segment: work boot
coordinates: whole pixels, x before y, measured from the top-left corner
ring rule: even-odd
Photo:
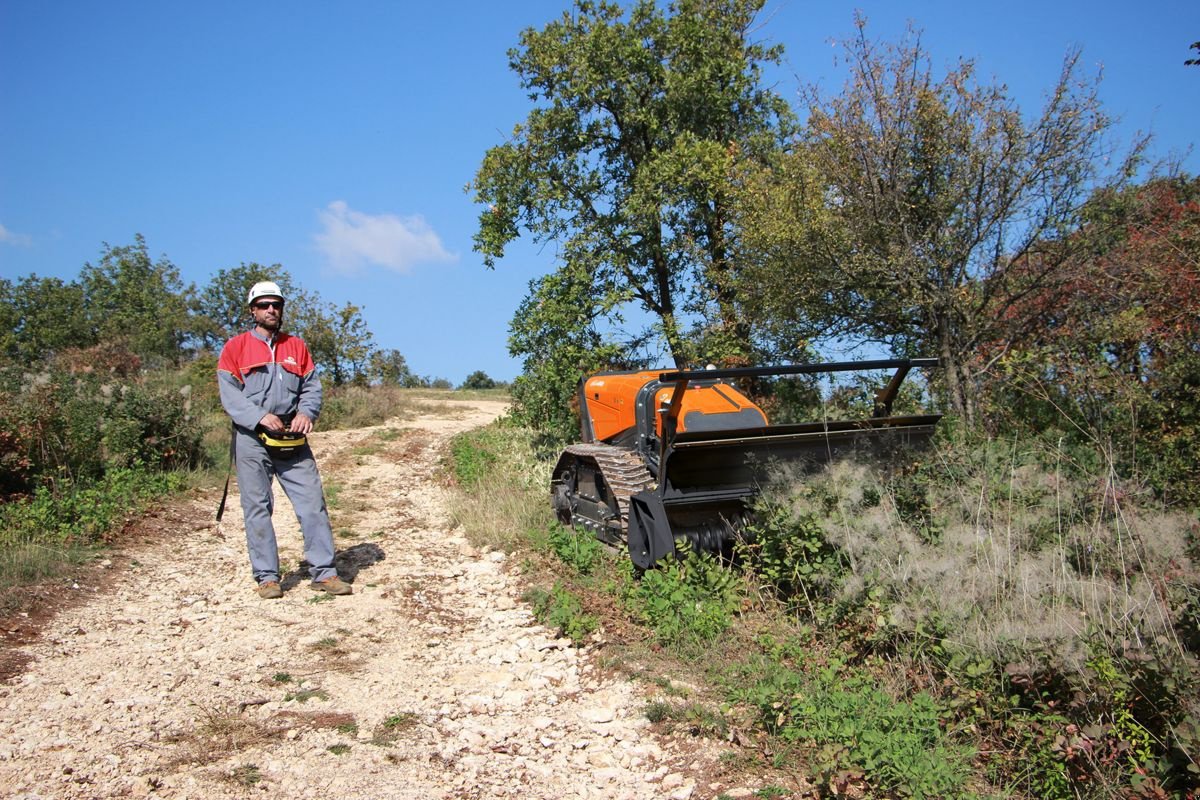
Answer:
[[[349,595],[354,592],[351,585],[343,581],[340,577],[335,575],[329,578],[311,583],[311,588],[318,591],[323,591],[333,595]]]
[[[265,599],[277,599],[283,597],[283,592],[280,585],[277,581],[265,581],[258,586],[256,591],[260,598]]]

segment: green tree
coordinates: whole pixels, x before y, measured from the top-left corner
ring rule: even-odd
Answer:
[[[1069,54],[1040,114],[1026,119],[1003,86],[979,82],[973,64],[965,60],[937,79],[918,37],[911,32],[901,43],[880,45],[867,39],[864,19],[857,19],[858,35],[845,44],[850,77],[840,95],[826,99],[815,88],[808,91],[808,126],[782,171],[743,179],[745,283],[749,313],[773,318],[776,328],[794,336],[839,337],[881,343],[896,353],[941,357],[947,398],[955,411],[971,421],[980,379],[995,363],[982,357],[982,345],[1000,340],[1016,326],[1038,322],[1012,318],[1021,296],[1053,285],[1070,250],[1067,234],[1077,227],[1082,205],[1097,185],[1126,178],[1140,145],[1114,175],[1102,174],[1112,122],[1102,111],[1095,81],[1080,75],[1077,53]]]
[[[411,388],[422,385],[419,377],[413,374],[403,354],[398,349],[384,349],[373,352],[370,358],[369,375],[370,380],[385,385],[391,385]]]
[[[83,287],[75,282],[67,283],[57,278],[40,278],[30,274],[14,284],[7,280],[0,280],[0,354],[23,364],[44,361],[68,348],[90,346],[96,342],[86,311]]]
[[[608,309],[595,297],[587,270],[567,264],[563,269],[532,282],[530,293],[518,309],[510,328],[509,350],[513,356],[523,356],[523,369],[512,385],[513,416],[525,424],[567,439],[577,434],[576,393],[581,376],[603,369],[629,366],[626,346],[606,341],[597,327],[597,321],[605,316]]]
[[[87,317],[96,340],[126,340],[133,352],[144,359],[177,364],[184,354],[184,344],[197,332],[190,311],[195,289],[182,283],[178,269],[164,256],[156,262],[151,260],[144,237],[138,234],[133,245],[118,247],[106,244],[98,264],[85,264],[81,274],[81,282],[85,296]]]
[[[286,306],[289,317],[293,306],[291,299],[294,283],[290,274],[279,263],[268,267],[252,262],[229,269],[220,269],[199,292],[196,305],[199,333],[202,343],[213,349],[219,349],[223,342],[248,328],[252,319],[247,308],[248,290],[257,282],[271,280],[278,284],[288,301]]]
[[[459,389],[474,389],[478,390],[495,388],[497,382],[489,377],[485,371],[478,370],[471,373],[464,381]]]
[[[304,339],[322,375],[328,376],[335,387],[350,383],[366,383],[369,378],[369,368],[375,348],[372,334],[361,314],[361,308],[349,303],[341,307],[323,302],[303,290],[294,290],[295,300],[288,300],[289,330]]]
[[[784,100],[761,86],[761,64],[777,62],[782,50],[751,41],[752,26],[764,0],[678,0],[664,9],[651,0],[641,0],[626,10],[614,3],[578,0],[573,9],[541,30],[525,29],[509,61],[536,106],[507,142],[488,151],[474,181],[475,199],[483,205],[474,244],[490,268],[524,231],[537,243],[556,242],[565,276],[557,285],[582,286],[591,308],[617,323],[623,305],[631,302],[649,314],[654,332],[679,367],[703,355],[737,357],[748,351],[752,330],[736,306],[735,266],[730,254],[730,166],[734,159],[755,159],[777,148],[792,119]],[[579,366],[580,354],[559,355],[525,350],[526,328],[562,328],[565,317],[538,319],[545,312],[530,297],[514,320],[513,352],[544,368],[525,382],[576,381],[568,365]],[[722,330],[728,352],[702,355],[684,331],[690,319]],[[585,330],[569,331],[572,347],[591,347],[598,326],[589,318]],[[647,339],[643,330],[621,345],[628,349]],[[554,292],[548,284],[534,285],[533,293]]]

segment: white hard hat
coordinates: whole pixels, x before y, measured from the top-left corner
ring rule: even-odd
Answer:
[[[285,299],[278,285],[271,281],[263,281],[253,285],[249,291],[247,303],[252,304],[257,299],[261,297],[277,297],[281,300]]]

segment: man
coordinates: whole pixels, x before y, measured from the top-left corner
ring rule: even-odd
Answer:
[[[278,478],[299,519],[313,588],[335,595],[351,595],[352,587],[338,577],[334,564],[334,542],[316,462],[305,438],[311,431],[321,409],[322,389],[313,361],[304,341],[281,331],[285,300],[275,282],[258,282],[249,290],[248,303],[255,327],[225,342],[218,363],[218,385],[222,405],[233,420],[234,438],[233,450],[245,523],[248,550],[258,595],[265,600],[283,597],[276,537],[271,518],[273,513],[272,478]]]

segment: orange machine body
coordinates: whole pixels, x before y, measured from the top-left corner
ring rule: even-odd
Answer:
[[[645,392],[648,385],[657,383],[664,370],[596,375],[586,380],[583,392],[595,442],[610,442],[621,434],[638,426],[643,414],[653,413],[655,436],[662,436],[663,415],[656,412],[670,406],[676,383],[664,383]],[[702,380],[689,383],[683,395],[678,416],[677,431],[765,426],[768,422],[761,409],[732,385],[715,380]]]

